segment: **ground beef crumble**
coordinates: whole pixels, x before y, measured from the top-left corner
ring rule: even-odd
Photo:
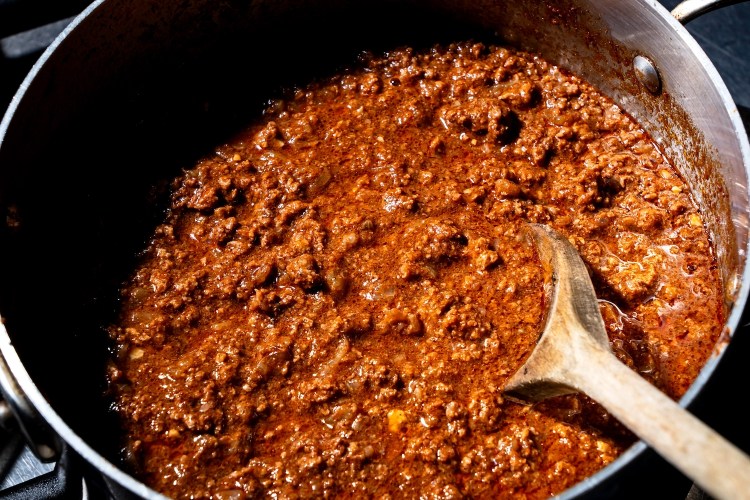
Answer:
[[[539,335],[545,306],[541,269],[535,249],[523,229],[527,221],[549,224],[574,242],[592,273],[612,346],[618,357],[676,400],[686,391],[709,355],[725,321],[716,266],[700,214],[685,184],[637,123],[591,85],[534,55],[482,43],[462,42],[421,51],[405,48],[379,56],[365,55],[358,67],[299,89],[287,98],[273,102],[250,128],[174,180],[171,208],[122,292],[121,315],[108,329],[118,349],[109,371],[110,387],[127,436],[126,451],[135,475],[155,489],[174,498],[338,497],[427,498],[495,497],[541,499],[557,494],[610,463],[635,439],[586,396],[564,396],[529,407],[503,397],[503,382],[520,366]]]

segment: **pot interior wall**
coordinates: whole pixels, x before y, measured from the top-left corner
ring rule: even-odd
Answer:
[[[605,52],[593,33],[607,33],[606,22],[566,1],[551,6],[541,2],[373,2],[355,1],[291,2],[106,0],[89,14],[38,70],[8,124],[6,136],[0,148],[0,201],[7,222],[0,230],[3,271],[0,306],[7,329],[32,379],[61,418],[100,454],[117,463],[116,425],[103,395],[108,339],[103,327],[116,313],[118,288],[165,211],[170,180],[240,128],[282,89],[328,73],[353,60],[361,50],[380,51],[406,44],[421,46],[467,38],[516,44],[521,48],[538,50],[551,59],[592,77],[592,82],[616,91],[626,108],[641,117],[660,99],[645,95],[628,72],[629,49],[608,43]],[[710,208],[729,274],[738,270],[735,234],[716,221],[728,219],[729,204]],[[727,193],[720,177],[727,172],[715,168],[711,175],[687,175],[693,185]],[[610,67],[612,78],[601,78],[600,68]],[[683,149],[671,151],[684,159]]]
[[[180,2],[161,2],[155,15],[149,2],[106,2],[68,36],[35,77],[13,117],[0,154],[2,204],[11,223],[2,228],[4,275],[0,306],[10,335],[31,378],[64,421],[98,452],[116,463],[120,443],[114,439],[116,422],[108,410],[104,378],[109,342],[103,327],[115,317],[118,290],[165,211],[170,180],[237,131],[283,89],[330,72],[355,59],[361,49],[378,51],[405,44],[420,45],[469,37],[492,40],[492,34],[442,15],[404,7],[395,16],[382,10],[372,11],[357,3],[339,6],[296,8],[291,11],[258,11],[242,2],[212,10],[195,3],[195,12],[177,12]],[[262,14],[265,22],[248,29],[248,18]],[[148,14],[146,26],[131,19]]]

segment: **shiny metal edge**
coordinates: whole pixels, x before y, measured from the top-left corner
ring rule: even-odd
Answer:
[[[167,497],[151,489],[114,465],[97,452],[76,434],[51,406],[31,378],[19,357],[4,325],[0,321],[0,354],[10,369],[18,385],[31,403],[61,439],[104,475],[139,497],[150,500],[169,500]],[[8,106],[0,124],[0,145],[1,147],[13,116],[30,85],[36,76],[65,38],[88,18],[91,12],[99,8],[106,0],[95,0],[77,16],[67,26],[45,50],[23,80]]]

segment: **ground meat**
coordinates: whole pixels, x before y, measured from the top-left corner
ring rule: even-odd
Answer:
[[[523,229],[526,222],[547,223],[571,239],[590,268],[614,353],[624,362],[673,398],[682,396],[710,354],[724,321],[719,278],[701,215],[684,183],[637,123],[591,85],[531,54],[479,43],[463,42],[419,52],[408,48],[364,57],[360,66],[307,86],[272,105],[250,128],[174,180],[171,208],[123,290],[119,321],[107,327],[118,349],[110,370],[110,387],[124,430],[126,452],[134,474],[155,489],[175,498],[337,497],[420,498],[546,498],[559,493],[609,464],[636,439],[596,404],[580,394],[558,397],[530,406],[505,398],[502,385],[524,360],[540,334],[546,301],[537,251]]]

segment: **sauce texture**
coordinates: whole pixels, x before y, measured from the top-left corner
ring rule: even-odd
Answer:
[[[128,462],[136,476],[154,489],[175,498],[340,497],[365,498],[545,498],[559,493],[609,464],[635,441],[635,437],[586,396],[572,394],[529,406],[504,397],[503,383],[523,362],[541,333],[545,309],[542,269],[535,248],[523,229],[526,222],[547,223],[571,239],[590,269],[613,350],[620,359],[675,400],[685,392],[711,354],[725,320],[719,276],[701,214],[684,182],[637,123],[598,89],[537,56],[509,48],[467,41],[421,51],[405,48],[379,55],[367,54],[353,68],[303,87],[272,103],[250,127],[174,180],[170,208],[123,290],[119,320],[108,329],[118,349],[108,372],[114,405],[123,423]]]

